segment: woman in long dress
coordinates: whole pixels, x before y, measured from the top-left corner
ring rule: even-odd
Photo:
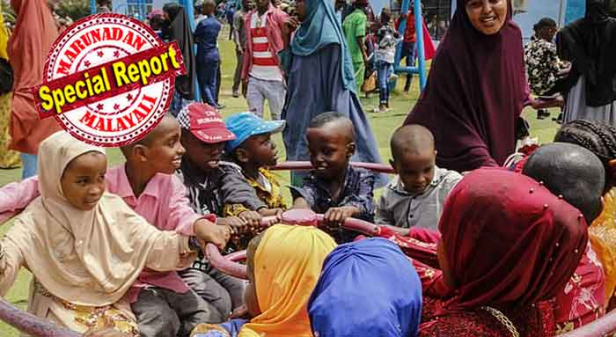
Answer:
[[[564,114],[565,123],[580,119],[593,120],[616,126],[616,19],[609,17],[610,0],[587,0],[585,17],[572,23],[559,32],[557,39],[558,50],[561,57],[573,64],[569,77],[569,81],[573,86],[568,93]]]
[[[11,149],[21,152],[23,166],[22,177],[23,179],[37,174],[37,161],[36,156],[39,144],[50,135],[59,130],[60,127],[54,118],[40,120],[35,105],[34,96],[30,90],[31,87],[38,85],[42,82],[44,66],[47,54],[58,35],[55,21],[45,0],[14,0],[10,2],[17,15],[16,25],[9,41],[9,53],[15,77],[13,95],[11,119],[10,118]]]
[[[428,128],[434,135],[438,153],[436,164],[440,167],[463,172],[486,166],[500,166],[515,149],[515,124],[529,95],[525,74],[524,57],[521,29],[513,22],[511,0],[482,1],[478,0],[457,0],[457,8],[448,31],[437,51],[431,67],[426,89],[407,118],[404,124],[420,124]]]
[[[182,54],[184,64],[186,68],[186,74],[176,77],[175,81],[174,96],[170,107],[170,111],[175,117],[184,108],[189,104],[194,101],[195,95],[195,86],[196,66],[194,52],[193,35],[188,16],[183,6],[173,3],[168,3],[164,5],[163,10],[165,17],[165,23],[162,29],[163,38],[169,42],[176,41]]]
[[[324,0],[298,0],[296,4],[299,18],[302,21],[289,48],[281,52],[281,61],[287,75],[287,95],[282,117],[287,123],[283,135],[288,161],[307,161],[309,157],[305,136],[305,131],[312,118],[325,112],[334,111],[344,114],[350,119],[355,127],[357,150],[353,160],[357,161],[379,163],[381,160],[376,141],[360,102],[355,89],[354,74],[350,56],[345,43],[340,22],[337,20],[332,1]],[[386,179],[384,176],[376,181],[378,186],[384,185]],[[293,184],[299,184],[296,174],[292,176]]]

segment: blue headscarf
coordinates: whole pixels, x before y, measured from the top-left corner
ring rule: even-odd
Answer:
[[[354,73],[352,64],[345,40],[341,25],[335,14],[332,0],[306,0],[306,18],[301,24],[296,33],[290,47],[293,54],[300,56],[307,56],[316,52],[321,48],[328,44],[335,43],[340,45],[341,55],[343,84],[345,89],[355,91],[355,86]]]
[[[418,276],[411,262],[393,242],[379,238],[373,238],[338,246],[325,260],[321,276],[308,303],[309,314],[313,333],[321,337],[348,336],[373,336],[404,337],[417,335],[421,317],[422,301],[422,287]]]

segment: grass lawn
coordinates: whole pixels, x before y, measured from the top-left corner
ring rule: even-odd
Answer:
[[[368,114],[369,120],[376,137],[382,158],[386,163],[390,158],[389,139],[391,134],[402,122],[419,96],[417,78],[413,84],[413,91],[409,94],[400,93],[404,83],[403,75],[398,82],[398,91],[392,94],[390,105],[393,111],[383,114]],[[231,91],[235,66],[235,55],[233,43],[223,38],[220,44],[222,59],[222,84],[221,101],[226,106],[222,113],[226,116],[238,112],[247,111],[247,104],[243,98],[232,98]],[[6,299],[21,308],[25,308],[27,303],[28,289],[31,277],[30,273],[23,270],[11,290],[7,295]],[[535,119],[532,112],[526,111],[525,113],[531,125],[533,137],[539,137],[540,142],[550,142],[556,131],[557,125],[549,119],[539,121]],[[0,170],[0,186],[19,180],[21,173],[20,169],[14,170]],[[124,160],[119,150],[111,148],[108,152],[110,166],[120,163]],[[378,95],[373,95],[368,99],[362,98],[365,112],[371,110],[378,105]],[[0,321],[0,336],[7,337],[18,336],[18,332]],[[282,159],[285,159],[284,148],[280,135],[276,135],[275,139]],[[0,226],[0,233],[4,234],[9,227],[10,223]],[[289,183],[288,173],[282,173],[283,183]],[[223,32],[220,37],[229,36]],[[554,117],[558,113],[552,112]]]

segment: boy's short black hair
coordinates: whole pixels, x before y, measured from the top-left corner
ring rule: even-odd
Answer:
[[[523,168],[522,173],[544,184],[553,194],[560,195],[569,203],[580,210],[590,225],[594,219],[600,215],[602,208],[601,198],[605,180],[605,171],[603,165],[598,157],[588,150],[580,146],[567,143],[552,143],[543,146],[536,150],[528,159]]]
[[[154,137],[155,132],[153,131],[157,128],[154,128],[144,137],[137,141],[124,146],[120,147],[120,149],[126,159],[130,153],[131,150],[137,145],[142,145],[147,147],[151,146],[154,141],[157,137]],[[161,124],[163,121],[163,119],[170,118],[176,119],[175,118],[171,113],[167,112],[163,118],[160,122]]]
[[[354,128],[350,119],[345,115],[334,111],[330,111],[318,115],[311,119],[310,124],[309,122],[308,128],[321,128],[326,125],[335,122],[343,122],[351,124],[351,134],[350,136],[353,142],[356,136],[355,133]]]
[[[428,146],[430,151],[435,151],[435,144],[433,135],[430,130],[418,124],[411,124],[400,127],[392,134],[390,142],[391,153],[395,162],[404,152],[411,152],[422,153]]]

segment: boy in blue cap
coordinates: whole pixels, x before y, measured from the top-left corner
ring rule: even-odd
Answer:
[[[266,121],[250,112],[245,112],[225,118],[225,124],[228,130],[235,134],[236,138],[226,142],[225,153],[236,165],[248,182],[254,189],[260,200],[266,204],[268,209],[259,212],[263,215],[279,215],[287,208],[281,194],[281,186],[276,176],[267,169],[277,164],[278,154],[275,143],[271,139],[271,135],[282,131],[285,125],[285,121]]]

